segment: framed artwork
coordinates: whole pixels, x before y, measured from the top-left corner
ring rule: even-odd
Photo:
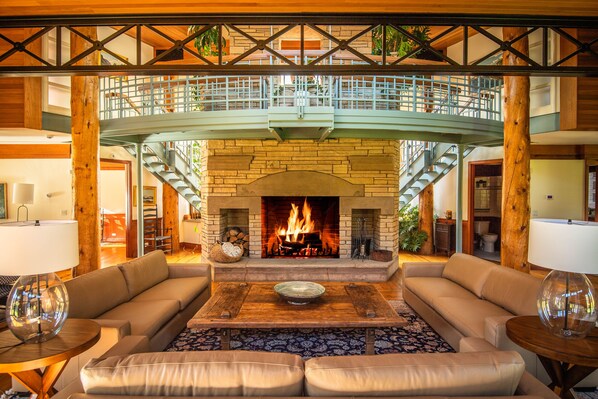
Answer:
[[[0,183],[0,219],[7,219],[8,217],[7,202],[7,183]]]
[[[157,188],[154,186],[143,186],[143,206],[151,206],[156,205],[156,196]],[[133,206],[137,206],[137,186],[133,186]]]

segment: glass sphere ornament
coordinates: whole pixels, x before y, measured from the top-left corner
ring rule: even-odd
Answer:
[[[597,315],[596,308],[596,295],[592,284],[585,274],[566,272],[558,270],[552,270],[545,278],[538,293],[537,302],[539,316],[542,322],[553,334],[567,338],[584,338],[590,330],[596,326]]]
[[[66,320],[68,313],[68,294],[65,286],[55,273],[22,276],[16,281],[7,298],[6,311],[6,318],[8,327],[15,336],[26,343],[37,343],[47,341],[59,333]]]

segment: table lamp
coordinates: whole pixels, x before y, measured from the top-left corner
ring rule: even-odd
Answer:
[[[598,274],[598,223],[592,222],[552,219],[532,219],[530,223],[528,261],[535,265],[553,269],[544,279],[540,288],[537,299],[538,313],[543,324],[555,335],[570,338],[583,338],[596,324],[597,317],[596,304],[596,295],[593,285],[584,273]]]
[[[58,334],[66,319],[68,312],[68,295],[64,284],[54,272],[76,266],[79,262],[78,233],[78,222],[71,220],[49,220],[45,221],[16,222],[0,224],[0,240],[3,244],[3,249],[0,253],[0,275],[20,276],[9,293],[6,306],[6,321],[9,328],[16,337],[27,343],[37,343],[46,341]]]
[[[17,209],[17,223],[20,219],[20,212],[21,208],[24,208],[26,212],[25,221],[29,220],[28,219],[28,209],[24,204],[33,204],[34,196],[34,185],[26,183],[13,183],[13,191],[12,204],[21,204]]]

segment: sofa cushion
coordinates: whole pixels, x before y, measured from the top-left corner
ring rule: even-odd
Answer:
[[[474,294],[455,283],[447,279],[439,277],[412,277],[405,279],[405,287],[415,294],[426,303],[431,304],[437,297],[455,297],[474,300],[479,299]]]
[[[528,274],[506,267],[498,267],[493,268],[482,290],[482,297],[504,308],[515,315],[533,315],[537,314],[537,294],[541,284],[541,280]]]
[[[464,353],[389,354],[371,356],[344,356],[311,358],[305,362],[305,387],[307,396],[335,396],[339,397],[360,396],[418,396],[431,395],[454,396],[513,395],[526,365],[517,352],[495,352]]]
[[[303,360],[296,354],[236,351],[212,351],[210,352],[166,352],[135,354],[127,356],[112,357],[102,360],[93,358],[81,371],[81,380],[86,393],[93,394],[155,396],[221,396],[225,397],[240,396],[300,396],[303,388]]]
[[[69,296],[69,306],[68,317],[73,318],[85,318],[89,319],[94,318],[119,305],[129,300],[129,295],[125,279],[121,271],[118,267],[108,267],[85,274],[64,282]]]
[[[158,250],[149,253],[143,256],[119,265],[126,281],[129,293],[129,299],[138,295],[149,288],[167,279],[169,274],[166,258],[162,251]]]
[[[456,253],[450,257],[445,266],[442,277],[453,281],[469,290],[479,297],[481,297],[484,284],[491,270],[497,266],[492,263],[473,256],[461,253]]]
[[[168,299],[174,299],[179,302],[180,310],[182,310],[198,296],[208,287],[209,281],[206,277],[188,277],[184,278],[168,279],[163,281],[134,297],[131,301],[150,301]]]
[[[126,302],[107,312],[98,317],[99,319],[126,320],[130,322],[132,335],[144,335],[149,337],[153,337],[159,329],[178,313],[180,307],[178,300],[157,300],[152,301]]]
[[[468,299],[449,297],[436,297],[432,303],[432,305],[441,316],[454,327],[465,336],[484,338],[485,326],[485,318],[493,316],[509,316],[511,314],[502,308],[487,301],[479,299]]]

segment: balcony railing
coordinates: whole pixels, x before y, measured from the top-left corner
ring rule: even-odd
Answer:
[[[343,110],[408,111],[461,116],[498,121],[502,120],[501,97],[502,80],[487,77],[437,76],[428,77],[416,76],[204,76],[129,76],[102,78],[100,86],[101,119],[112,119],[183,112],[199,112],[267,109],[271,107],[332,107]]]

